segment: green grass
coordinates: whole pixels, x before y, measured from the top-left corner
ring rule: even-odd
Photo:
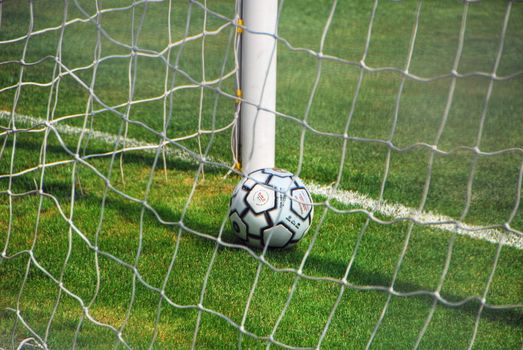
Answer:
[[[121,175],[117,156],[110,180],[115,189],[143,200],[151,172],[153,179],[147,202],[162,220],[176,224],[162,224],[150,209],[142,212],[142,206],[112,191],[107,192],[102,223],[99,227],[105,183],[90,167],[77,163],[75,171],[76,183],[72,184],[73,164],[45,168],[44,191],[54,197],[67,217],[71,208],[71,187],[75,188],[73,221],[91,243],[97,242],[100,250],[133,265],[143,227],[141,256],[137,268],[145,282],[160,289],[178,243],[177,257],[164,292],[177,305],[197,305],[216,241],[195,235],[178,224],[216,238],[227,214],[229,197],[238,177],[223,178],[226,169],[206,166],[203,178],[195,164],[172,158],[152,169],[154,156],[132,151],[124,156]],[[87,303],[94,297],[98,270],[101,288],[88,312],[98,321],[119,328],[124,322],[131,299],[133,272],[109,257],[95,254],[77,233],[68,234],[68,226],[52,199],[35,195],[11,197],[5,194],[10,181],[0,178],[0,246],[5,247],[11,222],[7,254],[13,258],[0,260],[0,347],[8,349],[30,335],[11,310],[19,305],[22,318],[43,338],[60,288],[33,264],[22,289],[29,254],[19,252],[33,248],[34,259],[58,279],[70,244],[73,249],[64,274],[64,286]],[[383,291],[358,289],[363,286],[389,287],[410,224],[381,225],[371,221],[363,237],[347,281],[355,288],[346,289],[322,345],[326,348],[364,348],[389,294]],[[465,207],[468,181],[474,154],[457,146],[475,146],[489,79],[475,76],[458,80],[449,116],[438,146],[449,155],[435,155],[426,209],[459,219]],[[318,205],[312,229],[300,244],[287,251],[267,251],[266,261],[276,268],[298,269],[316,229],[320,231],[304,267],[305,276],[342,278],[367,217],[362,214],[341,215]],[[138,281],[129,319],[122,336],[133,348],[147,348],[158,325],[154,348],[190,348],[199,310],[175,308],[163,301],[159,321],[155,322],[160,295]],[[523,153],[516,151],[477,159],[467,224],[492,225],[506,223],[514,207]],[[424,2],[410,73],[425,78],[449,73],[456,51],[463,4],[450,1]],[[295,172],[303,155],[302,178],[327,185],[337,179],[344,140],[307,131],[303,151],[299,144],[301,125],[283,117],[278,118],[277,165]],[[442,118],[452,78],[443,78],[426,83],[407,79],[402,94],[398,123],[391,142],[402,149],[416,143],[433,144]],[[240,324],[259,261],[242,248],[219,246],[206,287],[203,305]],[[315,347],[341,288],[336,282],[301,279],[274,339],[293,346]],[[415,225],[394,288],[398,292],[433,291],[438,287],[452,237],[448,232]],[[307,121],[317,131],[343,133],[360,71],[356,66],[325,60],[322,64],[321,79]],[[349,131],[349,136],[388,140],[401,76],[396,72],[365,73]],[[523,147],[523,80],[521,74],[514,79],[495,82],[479,146],[483,152]],[[416,9],[415,1],[381,1],[377,9],[366,65],[373,67],[404,67]],[[440,293],[445,300],[455,302],[482,295],[493,267],[496,245],[460,236],[454,242],[449,268]],[[459,73],[492,72],[506,6],[505,2],[483,2],[470,5]],[[306,53],[293,51],[282,44],[278,47],[278,112],[303,120],[316,74],[317,59]],[[394,296],[373,343],[374,348],[412,348],[433,304],[431,296]],[[362,57],[372,3],[364,1],[339,1],[323,53],[356,62]],[[270,335],[297,275],[262,268],[244,328],[260,337]],[[404,152],[393,151],[384,194],[387,201],[415,207],[420,204],[430,153],[428,148],[416,147]],[[458,308],[439,303],[419,346],[430,349],[466,348],[470,342],[480,304],[475,298]],[[349,141],[340,187],[378,198],[388,149],[383,144]],[[293,45],[317,51],[331,2],[286,0],[282,9],[279,34]],[[523,342],[521,309],[495,310],[487,308],[481,313],[475,349],[519,349]],[[523,304],[523,251],[503,246],[486,300],[491,305]],[[114,57],[98,63],[94,91],[103,103],[124,113],[129,99],[128,80],[129,58]],[[14,151],[14,173],[39,165],[44,133],[20,133],[1,137],[6,146],[0,158],[0,175],[10,174],[11,155]],[[65,29],[61,62],[70,69],[91,65],[97,36],[93,23],[75,23]],[[63,292],[46,340],[51,348],[70,348],[83,313],[78,301]],[[199,88],[181,88],[173,94],[172,122],[166,134],[173,139],[198,131]],[[498,76],[505,76],[523,69],[523,4],[513,4]],[[82,127],[89,93],[74,79],[66,74],[61,79],[54,116],[81,115],[64,123]],[[203,312],[196,345],[200,348],[236,348],[240,332],[222,318]],[[158,97],[164,92],[165,64],[160,58],[138,57],[134,100]],[[166,3],[149,3],[137,47],[160,51],[168,44]],[[218,78],[227,55],[226,72],[234,68],[232,50],[226,50],[232,27],[217,35],[205,38],[205,80]],[[203,128],[222,127],[233,121],[234,100],[205,89],[202,122]],[[30,12],[27,2],[3,2],[0,41],[26,34]],[[50,86],[23,86],[15,112],[46,118]],[[178,67],[196,81],[202,81],[201,38],[171,50],[172,65],[180,52]],[[76,343],[78,348],[107,348],[117,344],[116,334],[84,318]],[[102,26],[113,39],[131,46],[131,10],[103,14]],[[128,117],[162,132],[163,98],[133,105]],[[26,63],[56,55],[59,30],[32,37],[27,45]],[[63,7],[51,1],[34,2],[35,30],[61,25]],[[229,160],[230,129],[200,139],[214,159]],[[49,83],[53,76],[54,60],[49,59],[24,67],[23,81]],[[174,0],[171,20],[173,43],[184,37],[189,5]],[[124,123],[114,112],[101,112],[92,119],[94,129],[116,134]],[[34,190],[42,175],[40,170],[12,178],[12,193]],[[20,64],[0,65],[0,89],[18,83]],[[71,158],[51,132],[46,150],[47,163]],[[0,46],[0,62],[22,58],[23,42]],[[138,125],[128,124],[128,137],[158,143],[159,137]],[[201,32],[204,12],[197,6],[191,6],[189,35]],[[102,35],[102,57],[130,53]],[[87,154],[110,152],[113,147],[96,140],[81,143]],[[209,8],[232,18],[233,1],[209,1]],[[0,110],[13,110],[15,88],[0,92]],[[111,158],[90,158],[89,164],[107,176]],[[244,335],[244,348],[262,348],[267,343]],[[87,86],[91,85],[92,66],[75,72]],[[523,231],[523,214],[519,208],[510,226]],[[79,137],[62,135],[66,145],[75,152]],[[70,0],[68,18],[85,17]],[[207,29],[214,29],[226,22],[209,15]],[[222,91],[233,94],[234,78],[221,82]],[[238,244],[227,224],[221,239]],[[173,86],[192,84],[189,79],[179,72]],[[197,139],[181,141],[182,145],[198,153]],[[103,8],[127,5],[125,1],[103,1]],[[95,10],[91,1],[78,1],[90,14]],[[137,6],[135,16],[138,24],[144,6]],[[105,108],[95,101],[94,110]]]

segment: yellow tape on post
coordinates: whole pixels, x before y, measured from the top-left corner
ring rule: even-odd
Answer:
[[[237,33],[242,33],[244,32],[243,25],[244,27],[244,23],[243,19],[239,18],[237,21],[237,27],[236,29]]]
[[[238,88],[235,93],[236,93],[236,97],[237,97],[235,101],[237,105],[238,104],[241,103],[241,99],[243,96],[242,90]]]

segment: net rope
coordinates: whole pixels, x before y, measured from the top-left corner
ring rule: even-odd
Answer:
[[[242,348],[245,336],[264,341],[268,350],[275,345],[292,350],[300,347],[282,342],[276,336],[301,281],[310,280],[339,285],[339,290],[317,343],[309,348],[321,347],[342,299],[348,290],[379,291],[388,295],[366,344],[367,350],[373,345],[393,298],[426,296],[432,299],[430,309],[417,336],[414,348],[419,346],[432,320],[438,305],[456,308],[474,300],[480,305],[475,318],[473,333],[468,343],[469,350],[474,346],[483,310],[515,310],[523,308],[523,304],[490,304],[487,298],[504,244],[513,237],[522,239],[523,233],[510,225],[520,209],[523,172],[523,160],[520,165],[514,206],[507,221],[474,229],[462,224],[471,206],[473,183],[479,158],[510,154],[523,155],[523,147],[515,147],[492,151],[481,151],[481,142],[493,89],[496,83],[522,78],[523,70],[500,76],[498,71],[504,47],[513,1],[507,1],[494,64],[491,71],[459,72],[464,42],[470,1],[464,1],[459,36],[452,69],[449,73],[433,76],[420,76],[410,72],[412,59],[423,9],[423,0],[417,2],[405,67],[371,67],[366,62],[379,3],[375,0],[369,18],[364,50],[360,61],[352,61],[324,53],[325,42],[338,5],[338,0],[332,1],[324,26],[318,51],[295,46],[282,36],[275,35],[278,43],[290,51],[305,53],[316,60],[316,74],[303,117],[272,110],[276,117],[289,120],[301,128],[297,174],[303,169],[306,133],[343,140],[337,178],[325,200],[316,204],[317,224],[298,268],[280,268],[266,260],[266,250],[258,251],[223,240],[228,218],[224,217],[214,236],[200,232],[184,222],[206,165],[242,175],[234,166],[236,159],[224,161],[213,158],[210,153],[215,135],[225,132],[234,133],[239,113],[237,106],[233,122],[219,129],[216,125],[218,99],[223,97],[235,102],[240,97],[222,87],[224,81],[232,77],[238,82],[239,66],[238,42],[241,34],[237,30],[239,16],[230,18],[209,8],[207,1],[189,0],[184,39],[174,41],[172,34],[172,0],[164,1],[141,0],[124,7],[103,8],[101,0],[94,0],[95,11],[90,13],[76,0],[65,0],[61,25],[35,30],[34,0],[28,2],[30,12],[26,35],[0,40],[0,48],[18,44],[24,45],[20,59],[0,62],[0,66],[14,63],[20,67],[17,83],[0,87],[0,94],[15,91],[11,110],[0,115],[8,124],[1,127],[2,146],[0,150],[0,162],[9,162],[9,173],[0,174],[0,180],[7,180],[7,190],[0,192],[0,196],[7,199],[8,222],[0,259],[10,260],[22,256],[27,256],[27,263],[15,306],[7,309],[17,317],[11,333],[12,348],[22,348],[28,344],[47,349],[53,321],[58,314],[61,301],[65,295],[75,299],[84,312],[77,322],[71,344],[74,349],[84,323],[89,322],[112,331],[116,340],[115,346],[132,347],[124,335],[136,300],[137,286],[145,287],[159,295],[150,347],[154,347],[158,336],[160,317],[164,307],[197,310],[197,315],[192,341],[192,349],[197,347],[203,314],[209,314],[224,320],[238,331],[238,348]],[[452,259],[456,233],[450,236],[443,268],[435,289],[401,292],[395,285],[415,226],[434,226],[450,224],[461,230],[502,230],[494,258],[482,295],[473,295],[458,301],[446,299],[441,293]],[[370,210],[359,208],[341,209],[332,203],[335,193],[339,188],[346,162],[349,142],[372,143],[386,146],[387,150],[377,208],[382,204],[390,170],[392,154],[423,148],[430,151],[421,200],[413,215],[385,220]],[[450,78],[448,94],[436,137],[431,144],[421,142],[402,147],[393,143],[405,84],[409,81],[428,82]],[[459,219],[448,222],[425,222],[418,216],[424,211],[433,173],[433,164],[435,156],[452,154],[460,150],[472,151],[473,157],[468,178],[465,205]],[[239,323],[225,314],[205,306],[207,287],[221,247],[245,251],[258,265]],[[365,214],[367,218],[358,233],[354,248],[341,279],[305,274],[304,268],[329,212],[344,214]],[[401,252],[396,261],[390,285],[358,285],[348,280],[369,224],[387,225],[407,221],[408,225]],[[365,74],[391,71],[402,77],[395,97],[392,125],[387,139],[376,139],[354,136],[349,133]],[[328,61],[359,68],[359,75],[342,133],[319,131],[309,123],[309,116],[322,76],[322,64]],[[490,80],[484,100],[474,147],[460,146],[444,150],[439,144],[446,125],[458,81],[470,77],[479,77]],[[215,243],[202,284],[198,304],[179,305],[166,292],[167,284],[176,269],[175,264],[183,235],[194,235]],[[122,197],[140,208],[138,242],[134,262],[130,263],[100,248],[100,237],[109,193]],[[167,221],[148,200],[155,172],[162,167],[166,177],[168,157],[183,157],[196,165],[192,188],[177,222]],[[108,258],[132,272],[132,287],[130,301],[125,307],[125,319],[118,328],[93,316],[90,310],[95,303],[101,287],[100,257]],[[264,269],[294,275],[294,280],[270,334],[257,334],[245,327],[250,307]],[[152,214],[160,224],[175,230],[177,238],[167,271],[160,285],[154,285],[145,279],[139,269],[147,214]],[[35,256],[44,199],[50,199],[69,228],[67,234],[68,248],[58,276],[50,273]],[[77,169],[80,165],[87,168],[105,183],[94,241],[75,224],[75,208]],[[21,302],[30,273],[35,267],[59,288],[44,334],[38,333],[24,315]],[[93,297],[86,301],[66,287],[64,278],[73,249],[73,235],[79,236],[95,256],[96,285]],[[128,100],[125,104],[109,105],[95,93],[99,64],[116,58],[128,60]],[[76,23],[96,27],[96,43],[92,62],[85,66],[69,67],[62,62],[64,33]],[[137,151],[147,152],[154,155],[144,196],[137,198],[115,187],[111,181],[117,171],[124,180],[125,154]],[[13,200],[32,195],[38,196],[39,201],[31,249],[10,251],[14,217]],[[199,90],[197,132],[175,138],[166,137],[172,121],[175,92],[185,89]],[[168,14],[168,44],[161,52],[139,47],[139,41],[148,7],[164,5]],[[162,95],[143,99],[134,98],[138,70],[137,61],[143,58],[157,58],[166,66]],[[70,77],[89,94],[84,114],[56,115],[61,80]],[[45,121],[32,122],[17,113],[21,92],[30,85],[49,89]],[[15,171],[18,136],[24,133],[44,134],[38,166]],[[45,189],[45,175],[49,168],[72,165],[70,194],[67,206]],[[224,33],[228,35],[219,78],[208,80],[205,61],[206,38]],[[132,40],[130,45],[117,40],[104,29],[103,18],[107,13],[130,12]],[[132,109],[152,101],[163,101],[162,129],[158,130],[144,122],[131,119]],[[57,33],[58,39],[55,56],[46,56],[34,61],[26,60],[29,43],[48,33]],[[201,80],[196,79],[182,69],[179,63],[187,43],[201,41]],[[40,64],[45,61],[54,62],[52,78],[48,83],[24,80],[25,69]],[[110,135],[94,130],[93,121],[97,116],[108,111],[121,121],[117,135]],[[20,192],[13,191],[13,180],[28,174],[40,175],[35,190]],[[51,161],[47,158],[48,138],[53,134],[70,158]],[[61,134],[67,132],[66,122],[80,120],[82,124],[76,147],[69,147]],[[215,93],[211,126],[208,130],[203,125],[204,95],[208,92]],[[133,140],[128,136],[130,124],[159,139],[157,145]],[[100,153],[87,153],[87,146],[92,140],[105,139],[112,143],[112,151]],[[191,13],[196,8],[204,11],[203,25],[196,34],[191,31]],[[129,52],[122,55],[103,55],[103,39]],[[88,160],[107,157],[111,161],[105,173],[91,164]],[[32,335],[20,341],[16,336],[17,327],[22,327]],[[209,27],[208,17],[222,20],[226,23],[216,28]],[[68,12],[70,3],[84,16],[72,18]],[[228,52],[235,51],[233,69],[228,71]],[[197,140],[197,151],[188,148],[181,141]],[[87,82],[79,76],[85,71],[93,71]],[[206,146],[201,139],[204,134],[211,137]],[[247,23],[241,26],[244,31],[250,31]],[[238,0],[234,5],[238,14],[240,4]],[[280,0],[279,12],[286,2]],[[178,79],[189,82],[179,86]]]

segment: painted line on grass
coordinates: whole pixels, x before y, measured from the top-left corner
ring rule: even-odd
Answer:
[[[454,224],[448,222],[456,222],[453,218],[428,211],[417,213],[416,209],[394,203],[380,202],[365,195],[354,191],[335,190],[330,187],[309,182],[307,185],[312,194],[329,197],[344,205],[359,207],[368,211],[381,214],[393,218],[410,218],[415,217],[416,221],[429,227],[493,243],[498,243],[500,239],[504,239],[505,244],[523,250],[523,238],[516,234],[493,229],[486,229],[479,226],[458,222]],[[83,132],[88,133],[90,138],[114,145],[118,140],[123,141],[122,137],[113,134],[97,131],[89,131],[81,128],[54,122],[53,126],[58,132],[70,135],[78,135]],[[144,152],[154,154],[159,144],[153,144],[126,137],[125,142],[126,147],[135,148]],[[46,120],[16,113],[16,121],[28,124],[32,127],[46,127]],[[176,149],[166,148],[166,155],[171,157],[196,162],[196,160],[186,153]],[[11,120],[11,112],[0,111],[0,120]]]
[[[497,244],[502,236],[506,245],[510,245],[519,249],[523,249],[523,237],[513,234],[494,229],[487,229],[480,226],[465,224],[450,217],[427,211],[422,212],[418,214],[416,209],[404,206],[400,204],[384,202],[380,202],[365,195],[354,191],[334,190],[327,186],[319,185],[312,183],[306,184],[311,192],[315,194],[331,198],[345,205],[360,207],[370,212],[379,213],[386,216],[394,218],[416,218],[416,221],[428,227],[456,233],[465,236],[486,241]],[[455,224],[450,222],[456,222]]]
[[[77,136],[83,133],[90,138],[110,144],[115,144],[118,140],[122,146],[124,141],[123,136],[118,137],[118,135],[108,133],[94,130],[89,130],[61,123],[52,123],[53,127],[60,133]],[[131,138],[125,138],[125,148],[135,148],[146,153],[155,154],[159,144],[153,144]],[[46,120],[22,114],[16,114],[16,121],[29,124],[31,128],[46,128]],[[193,162],[195,159],[188,154],[177,149],[166,148],[165,151],[166,155],[171,157]],[[11,120],[11,113],[6,111],[0,111],[0,120]]]

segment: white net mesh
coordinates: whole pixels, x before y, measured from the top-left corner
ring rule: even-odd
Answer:
[[[520,205],[523,177],[523,40],[523,4],[516,2],[303,1],[279,0],[278,106],[277,163],[304,178],[314,195],[316,214],[312,229],[298,246],[288,251],[253,250],[236,241],[228,224],[228,197],[238,179],[231,139],[238,121],[239,44],[239,1],[155,1],[79,0],[18,2],[0,0],[0,239],[0,348],[83,348],[226,348],[230,347],[339,348],[521,348],[523,317],[523,216]]]

